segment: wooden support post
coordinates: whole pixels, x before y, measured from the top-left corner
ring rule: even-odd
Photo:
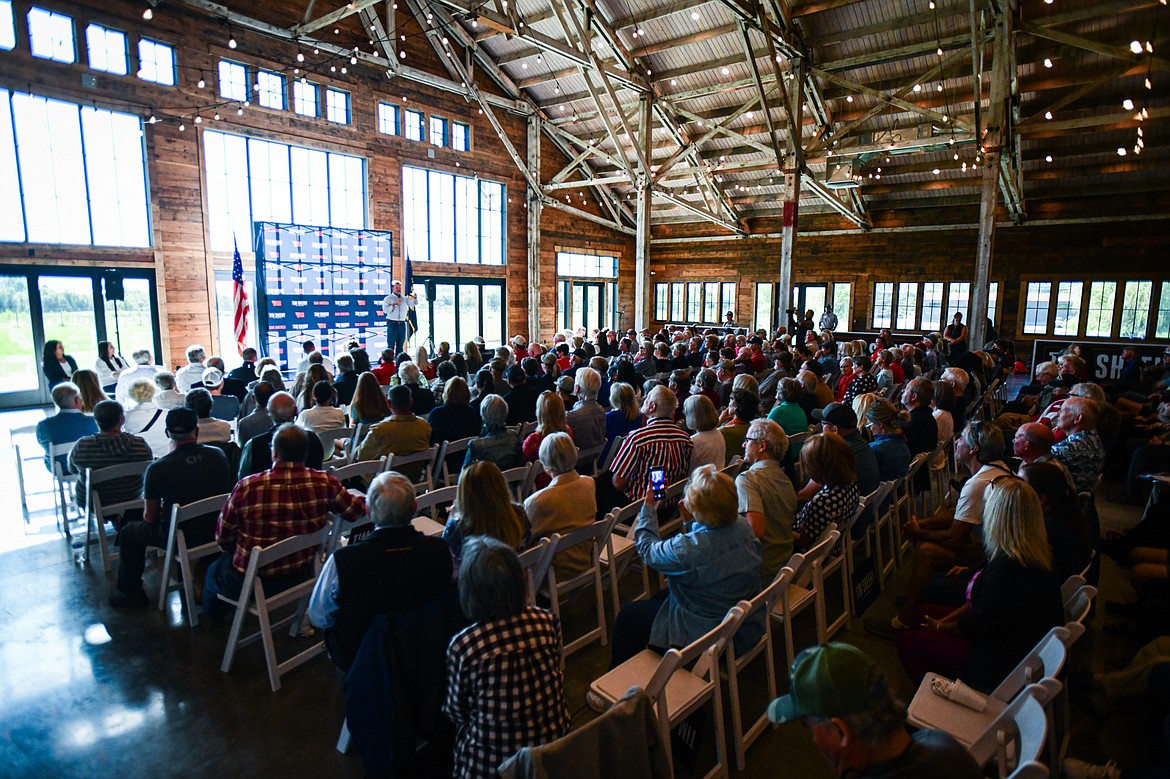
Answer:
[[[651,285],[649,268],[651,239],[651,211],[652,193],[648,169],[638,181],[636,221],[635,256],[635,298],[634,305],[635,321],[634,326],[639,330],[649,326],[651,317],[650,294]],[[648,160],[652,138],[652,100],[647,96],[642,98],[639,108],[639,133],[638,142],[642,149],[642,153]]]
[[[788,318],[784,314],[792,306],[792,259],[797,230],[800,195],[800,170],[785,175],[785,192],[783,206],[783,220],[781,246],[775,303],[777,312],[777,325],[787,325]]]
[[[528,229],[527,233],[528,287],[528,337],[530,341],[539,341],[541,334],[541,220],[542,203],[541,192],[530,187],[527,191],[527,207]],[[541,178],[540,167],[541,118],[537,115],[533,115],[528,118],[527,129],[527,159],[530,178],[538,182]]]
[[[982,142],[984,149],[979,229],[975,265],[968,320],[968,344],[970,349],[980,349],[985,342],[990,280],[996,224],[996,208],[1000,171],[1000,156],[1006,140],[1008,103],[1010,95],[1012,52],[1011,11],[1000,11],[995,21],[991,84]]]

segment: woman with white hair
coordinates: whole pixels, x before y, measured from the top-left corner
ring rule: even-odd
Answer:
[[[128,397],[132,405],[125,413],[124,432],[139,436],[145,439],[156,459],[170,452],[170,441],[166,434],[165,421],[166,411],[158,407],[154,402],[157,389],[155,382],[147,377],[133,381],[128,390]]]
[[[156,406],[165,411],[184,406],[185,402],[185,395],[177,390],[176,379],[174,373],[167,371],[161,371],[155,375],[154,380],[157,387],[157,391],[153,399]]]
[[[533,540],[551,536],[556,533],[566,534],[578,528],[591,525],[596,519],[596,490],[593,480],[580,476],[576,469],[578,452],[572,438],[565,433],[557,432],[544,437],[539,446],[540,465],[551,479],[548,486],[534,493],[525,500],[524,508],[531,525]],[[589,566],[591,555],[591,544],[581,544],[557,554],[554,563],[558,579],[566,580],[584,571]]]
[[[706,395],[696,394],[688,397],[683,405],[685,422],[688,429],[696,431],[691,437],[694,446],[690,465],[691,471],[708,464],[722,468],[726,460],[726,441],[718,428],[719,418],[714,405]]]
[[[567,422],[573,433],[573,437],[580,449],[587,450],[604,445],[606,441],[606,412],[597,399],[601,386],[601,375],[593,368],[583,367],[576,371],[574,390],[578,400],[567,414]],[[582,464],[586,467],[593,465],[591,461]]]
[[[502,471],[522,464],[519,435],[515,429],[507,427],[508,404],[500,395],[490,394],[478,405],[483,424],[481,436],[470,442],[464,462],[464,467],[476,461],[485,460],[495,463]]]
[[[716,471],[715,465],[706,465],[693,472],[680,505],[680,512],[691,529],[664,540],[660,538],[656,502],[648,489],[634,530],[638,552],[645,564],[667,577],[667,588],[646,600],[632,602],[623,607],[615,623],[611,662],[612,669],[649,646],[664,651],[671,647],[686,646],[717,626],[731,607],[758,594],[761,562],[760,544],[747,520],[739,516],[736,486],[730,477]],[[758,619],[743,625],[736,635],[736,649],[743,650],[755,645],[762,634],[764,613],[760,611]]]

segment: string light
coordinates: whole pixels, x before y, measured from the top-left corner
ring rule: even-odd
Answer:
[[[1043,64],[1045,68],[1051,68],[1053,67],[1053,63],[1051,59],[1050,58],[1046,58],[1043,60]]]
[[[152,20],[153,16],[153,12],[152,8],[148,6],[143,12],[142,17],[143,19],[148,21]]]
[[[204,89],[206,87],[206,83],[203,71],[200,71],[200,77],[197,83],[197,87],[200,89]]]

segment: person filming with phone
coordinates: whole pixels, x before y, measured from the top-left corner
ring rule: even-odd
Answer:
[[[395,279],[392,283],[392,291],[383,299],[381,306],[387,320],[388,328],[388,348],[395,354],[405,351],[407,338],[407,322],[409,311],[417,306],[417,296],[413,294],[404,295],[401,281]]]
[[[650,484],[634,529],[637,551],[646,565],[667,577],[667,587],[648,599],[625,604],[616,618],[612,648],[611,669],[648,647],[661,651],[689,644],[718,625],[731,607],[758,594],[761,559],[760,544],[747,520],[738,515],[738,500],[734,480],[707,464],[696,469],[688,482],[679,510],[686,526],[685,531],[664,540],[659,535],[658,501],[665,497],[666,481],[661,466],[651,465],[647,470]],[[743,626],[736,635],[736,649],[753,647],[763,633],[763,610],[757,620]]]

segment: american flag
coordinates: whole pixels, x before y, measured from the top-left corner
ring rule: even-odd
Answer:
[[[250,311],[250,306],[245,287],[242,260],[237,246],[234,245],[232,279],[233,283],[234,327],[238,353],[242,353],[245,347],[248,333],[248,318]]]

